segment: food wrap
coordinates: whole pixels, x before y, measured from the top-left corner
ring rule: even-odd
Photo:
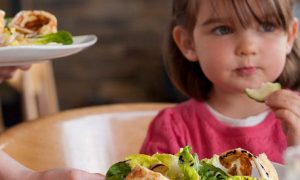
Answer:
[[[56,33],[57,31],[57,21],[56,17],[52,14],[48,12],[40,10],[23,10],[16,14],[11,21],[8,26],[12,29],[15,29],[15,31],[21,34],[23,34],[30,37],[30,36],[43,35],[43,34]]]

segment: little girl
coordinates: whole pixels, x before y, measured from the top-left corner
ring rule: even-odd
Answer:
[[[298,93],[292,91],[300,87],[300,54],[296,39],[298,28],[298,20],[291,14],[295,0],[173,0],[173,11],[168,40],[165,60],[169,75],[177,88],[191,99],[176,106],[161,111],[149,126],[148,133],[141,149],[141,153],[152,154],[157,152],[176,153],[181,146],[190,145],[200,158],[210,157],[214,154],[218,154],[232,148],[240,147],[257,154],[265,152],[271,160],[279,163],[283,162],[283,153],[288,146],[295,145],[300,145],[300,98]],[[245,93],[245,88],[258,88],[263,82],[280,82],[284,89],[270,95],[264,103],[259,103],[247,97]]]

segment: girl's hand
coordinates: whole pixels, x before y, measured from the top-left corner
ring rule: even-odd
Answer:
[[[24,179],[33,180],[105,180],[105,176],[104,176],[100,174],[93,174],[80,170],[69,168],[58,168],[60,169],[55,169],[49,170],[42,172],[34,172],[30,173],[30,175],[25,178],[24,177],[21,179],[26,180]]]
[[[282,122],[283,127],[286,132],[288,140],[288,145],[291,146],[296,145],[300,145],[300,97],[297,93],[287,90],[280,90],[273,93],[268,97],[267,98],[265,102],[274,112],[277,118],[281,120]]]
[[[28,70],[30,67],[30,65],[24,65],[22,66],[6,66],[0,67],[0,84],[3,81],[11,78],[17,69],[26,70]]]

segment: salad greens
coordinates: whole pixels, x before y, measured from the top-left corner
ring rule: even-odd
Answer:
[[[65,45],[68,45],[73,43],[73,39],[71,33],[67,31],[62,31],[64,30],[53,33],[42,35],[35,37],[31,38],[33,44],[40,44],[57,43]]]
[[[148,168],[152,168],[150,167],[154,164],[159,164],[160,162],[159,160],[154,157],[148,155],[142,154],[134,154],[136,155],[131,155],[126,158],[127,161],[128,159],[128,162],[131,168],[133,168],[138,165]]]
[[[131,168],[127,162],[125,161],[121,161],[123,162],[119,162],[111,166],[106,174],[106,179],[113,180],[121,180],[125,179],[126,176],[131,172]]]
[[[191,147],[187,146],[181,149],[176,155],[168,154],[163,154],[157,153],[151,156],[142,154],[136,154],[128,156],[125,161],[120,162],[115,164],[110,167],[106,174],[106,180],[124,180],[129,173],[137,166],[142,166],[156,172],[160,173],[166,177],[171,180],[264,180],[262,179],[246,176],[231,176],[226,173],[221,169],[215,166],[214,166],[217,156],[210,159],[199,160],[197,154],[191,154]],[[158,165],[165,167],[163,172],[155,169]]]
[[[216,167],[211,164],[205,163],[207,162],[202,162],[201,166],[198,172],[201,177],[201,179],[207,180],[205,179],[214,180],[224,180],[228,179],[228,177],[225,172],[221,170],[222,169]]]
[[[183,173],[184,175],[184,179],[191,180],[198,180],[199,178],[198,172],[197,171],[199,170],[200,166],[199,160],[197,155],[193,155],[190,153],[191,147],[187,146],[185,147],[180,149],[180,152],[178,153],[179,159],[178,163],[179,167]]]

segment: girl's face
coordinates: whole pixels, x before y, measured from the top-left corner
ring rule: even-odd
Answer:
[[[253,18],[245,28],[239,23],[235,22],[232,17],[233,14],[225,11],[227,5],[217,0],[212,0],[216,3],[213,8],[210,1],[202,1],[201,6],[198,12],[196,24],[191,34],[179,26],[174,28],[173,34],[175,41],[185,56],[191,61],[198,61],[204,73],[213,84],[214,89],[221,89],[230,92],[243,92],[245,88],[254,88],[259,86],[262,82],[273,81],[277,79],[283,70],[286,60],[286,56],[291,50],[297,31],[297,20],[294,20],[291,24],[288,34],[280,27],[268,22],[263,22],[259,23]]]

